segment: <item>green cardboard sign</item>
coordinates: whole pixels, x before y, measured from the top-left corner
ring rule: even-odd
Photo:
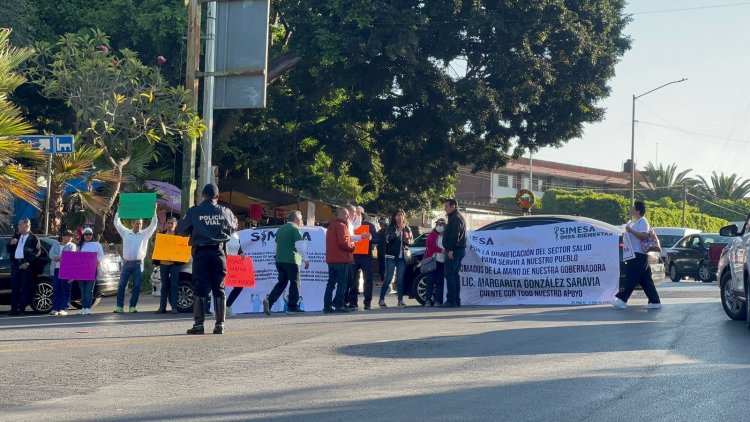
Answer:
[[[155,207],[157,195],[156,193],[120,193],[119,214],[119,218],[124,219],[132,219],[153,218],[155,211]]]

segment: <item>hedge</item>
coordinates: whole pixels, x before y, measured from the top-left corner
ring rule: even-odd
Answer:
[[[577,215],[596,219],[616,225],[621,225],[629,220],[630,201],[622,195],[601,193],[585,190],[575,192],[552,189],[545,192],[542,211],[546,213],[554,214]],[[682,227],[682,203],[673,201],[667,197],[655,202],[647,201],[647,217],[652,227]],[[699,208],[692,206],[686,206],[686,227],[699,229],[705,232],[718,232],[719,228],[728,224],[727,220],[711,216],[700,212]]]

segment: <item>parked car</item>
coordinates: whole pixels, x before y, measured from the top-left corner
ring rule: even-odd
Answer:
[[[662,259],[666,258],[666,250],[672,247],[685,237],[690,235],[702,233],[701,230],[687,228],[667,227],[656,227],[652,229],[659,239],[662,250],[661,254]]]
[[[748,283],[750,271],[748,264],[748,250],[750,246],[750,230],[745,226],[741,232],[736,224],[732,224],[721,229],[720,234],[731,239],[722,251],[718,266],[719,285],[722,307],[729,318],[735,320],[745,320],[750,330],[750,314],[747,310],[748,298]]]
[[[583,222],[605,227],[615,232],[623,233],[623,229],[600,221],[583,217],[562,215],[541,215],[539,216],[529,216],[513,218],[499,221],[489,224],[478,229],[479,231],[490,230],[505,230],[543,225],[573,222]],[[413,263],[407,267],[405,278],[405,294],[423,304],[426,291],[426,275],[420,274],[418,264],[425,252],[417,253],[412,248]],[[665,278],[664,268],[658,252],[650,252],[649,257],[649,263],[654,281],[658,283]],[[620,290],[625,285],[625,264],[622,260],[622,238],[620,238]]]
[[[32,266],[33,276],[29,292],[28,302],[34,312],[46,313],[52,310],[52,284],[49,275],[50,260],[47,254],[57,239],[52,237],[40,237],[42,249],[40,256]],[[116,295],[121,266],[121,258],[116,254],[107,252],[100,268],[94,290],[94,306],[99,302],[101,297]],[[12,237],[8,236],[0,236],[0,304],[10,305],[11,287],[10,272],[11,266],[10,257],[5,247]],[[74,280],[71,292],[71,304],[76,308],[81,309],[80,294],[80,289]]]
[[[718,267],[717,250],[720,257],[720,251],[731,241],[731,237],[725,237],[718,234],[702,233],[689,235],[679,240],[673,247],[664,249],[666,253],[665,262],[670,279],[674,282],[680,282],[683,278],[690,277],[705,282],[715,281]],[[710,259],[713,253],[714,259]]]

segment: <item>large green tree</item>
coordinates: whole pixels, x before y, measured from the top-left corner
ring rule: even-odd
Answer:
[[[599,121],[605,112],[597,103],[609,94],[608,80],[614,75],[614,66],[630,45],[622,32],[629,19],[623,15],[624,0],[471,0],[356,0],[350,1],[272,0],[268,109],[218,112],[215,136],[216,158],[225,175],[250,175],[254,181],[337,201],[348,199],[371,203],[373,209],[385,211],[400,206],[412,209],[422,207],[451,192],[457,165],[469,165],[475,170],[490,170],[525,151],[560,145],[582,134],[583,124]],[[168,56],[165,72],[171,81],[181,81],[186,8],[183,1],[135,0],[74,0],[61,3],[48,0],[28,0],[36,7],[41,36],[49,37],[97,25],[112,36],[113,49],[131,48],[152,64],[157,54]]]
[[[249,167],[253,177],[299,190],[317,192],[321,176],[314,171],[321,154],[331,158],[330,175],[345,169],[374,197],[375,208],[421,207],[449,192],[457,165],[470,165],[476,170],[492,169],[527,150],[559,145],[582,134],[582,125],[600,120],[604,112],[596,103],[610,93],[606,82],[614,73],[614,65],[630,44],[622,32],[627,20],[622,14],[623,2],[606,0],[560,1],[437,1],[361,0],[348,2],[278,1],[274,2],[274,38],[269,76],[281,78],[269,93],[269,109],[257,112],[231,113],[220,116],[218,135],[224,166],[240,172]]]
[[[750,194],[750,179],[743,180],[738,174],[725,175],[723,172],[719,174],[715,170],[708,181],[700,175],[698,178],[702,184],[701,189],[710,196],[720,199],[733,200],[742,199]]]
[[[647,200],[656,201],[664,197],[669,197],[675,201],[683,200],[683,191],[685,187],[689,188],[694,187],[700,182],[689,176],[693,169],[678,171],[678,167],[675,163],[665,167],[661,162],[657,167],[654,163],[649,162],[640,174],[641,180],[646,186],[646,190],[639,192],[639,196]]]

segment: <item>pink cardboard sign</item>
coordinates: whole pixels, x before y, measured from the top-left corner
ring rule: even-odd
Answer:
[[[87,281],[96,280],[97,260],[97,252],[83,252],[63,251],[61,257],[59,274],[58,277],[64,280],[82,280]]]

